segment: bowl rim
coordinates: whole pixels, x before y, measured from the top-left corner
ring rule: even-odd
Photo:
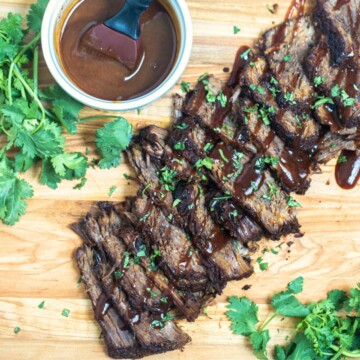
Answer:
[[[148,93],[137,98],[121,101],[110,101],[97,98],[88,94],[76,86],[66,74],[62,67],[55,48],[55,32],[56,26],[63,12],[71,2],[71,0],[50,0],[48,4],[44,15],[41,32],[41,41],[44,58],[51,74],[63,90],[77,100],[85,105],[99,110],[112,111],[126,111],[141,108],[159,99],[172,89],[181,77],[186,68],[191,56],[193,37],[192,19],[187,5],[185,0],[166,0],[173,10],[179,24],[180,32],[180,39],[179,52],[175,63],[170,73],[160,85]],[[85,0],[79,0],[80,3]]]

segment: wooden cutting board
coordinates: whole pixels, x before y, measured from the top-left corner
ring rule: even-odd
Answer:
[[[110,171],[89,169],[87,185],[81,191],[73,189],[74,183],[63,183],[56,192],[38,183],[39,168],[26,176],[34,184],[35,196],[29,203],[27,213],[15,227],[8,227],[0,224],[0,359],[13,360],[36,359],[107,359],[99,328],[93,319],[93,313],[82,285],[77,283],[79,275],[73,257],[74,251],[82,242],[69,228],[70,224],[79,220],[96,200],[122,201],[125,196],[135,194],[137,186],[124,180],[123,173],[132,174],[125,161],[119,168]],[[292,239],[285,239],[278,255],[268,253],[264,257],[270,268],[262,273],[256,266],[256,273],[251,279],[230,283],[223,294],[208,309],[208,316],[203,315],[194,323],[178,322],[192,338],[192,342],[183,350],[152,357],[158,359],[209,359],[245,360],[254,358],[247,342],[243,337],[232,334],[225,316],[226,298],[231,295],[247,296],[259,304],[260,317],[263,321],[270,313],[269,300],[272,294],[285,288],[287,283],[301,275],[305,278],[304,292],[299,297],[304,300],[318,300],[324,298],[330,289],[337,288],[347,290],[359,281],[360,257],[360,185],[350,191],[344,191],[337,187],[334,178],[334,162],[324,167],[322,175],[314,175],[311,188],[305,197],[297,197],[304,207],[299,210],[299,219],[306,236],[296,240],[290,249],[286,243]],[[277,0],[279,11],[275,16],[267,10],[268,0],[224,0],[220,1],[188,0],[194,24],[194,44],[191,60],[182,80],[194,83],[201,74],[208,72],[226,80],[227,75],[222,68],[230,67],[238,47],[243,44],[251,45],[261,32],[282,20],[291,0]],[[121,114],[137,128],[150,124],[168,126],[171,120],[171,94],[180,90],[177,86],[173,91],[160,101],[141,110],[140,115],[135,111]],[[68,138],[69,151],[85,151],[86,147],[90,150],[90,158],[95,157],[94,144],[95,129],[101,125],[102,120],[81,126],[79,134]],[[0,0],[0,18],[11,11],[25,14],[32,0]],[[291,324],[280,319],[271,325],[272,344],[283,343]],[[48,85],[53,80],[42,62],[42,85]],[[110,186],[118,186],[117,190],[111,199],[107,196]],[[100,113],[86,108],[81,115],[86,116]],[[234,24],[242,29],[237,35],[232,34]],[[61,316],[63,309],[70,309],[69,317]],[[245,292],[241,289],[245,285],[252,285],[251,289]],[[46,304],[42,310],[37,307],[43,300]],[[14,334],[14,327],[21,327],[19,334]],[[269,247],[275,247],[278,243],[269,243]]]

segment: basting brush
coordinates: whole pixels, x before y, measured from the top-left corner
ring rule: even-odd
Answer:
[[[119,12],[109,19],[92,27],[86,32],[81,40],[81,44],[90,50],[102,55],[115,59],[131,71],[135,69],[138,62],[143,52],[140,30],[140,15],[149,7],[153,0],[126,0]]]

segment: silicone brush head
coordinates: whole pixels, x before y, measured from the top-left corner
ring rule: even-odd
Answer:
[[[131,71],[135,70],[138,63],[143,53],[141,37],[134,39],[124,34],[111,29],[103,24],[99,24],[92,27],[85,33],[81,41],[81,44],[92,53],[96,53],[100,58],[104,56],[105,57],[111,58],[117,61]]]
[[[119,12],[102,24],[95,25],[87,31],[81,41],[82,45],[92,52],[98,53],[99,57],[105,56],[115,59],[126,67],[131,71],[135,70],[136,66],[142,57],[143,52],[140,34],[140,15],[149,7],[153,0],[126,0]]]

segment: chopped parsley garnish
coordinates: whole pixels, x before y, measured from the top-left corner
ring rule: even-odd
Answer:
[[[200,159],[195,163],[195,167],[198,171],[201,167],[204,167],[210,170],[212,170],[213,164],[213,160],[211,158],[207,157],[203,158],[205,159]]]
[[[259,257],[259,259],[258,257],[256,261],[259,265],[259,267],[261,271],[267,270],[269,265],[267,264],[269,263],[264,263],[263,260],[263,258]]]
[[[168,220],[171,221],[173,220],[174,216],[171,212],[168,216]]]
[[[329,104],[334,105],[334,100],[333,102],[332,98],[326,97],[318,97],[316,102],[311,107],[311,109],[315,109],[315,108],[325,104]]]
[[[266,7],[268,11],[272,14],[275,14],[275,12],[273,8],[271,8],[269,4],[266,4]]]
[[[146,255],[147,248],[145,244],[141,244],[143,245],[140,245],[139,250],[136,255],[138,257],[145,257]]]
[[[271,249],[271,251],[273,254],[277,255],[280,253],[274,249]]]
[[[145,222],[150,215],[150,212],[147,212],[144,216],[139,219],[140,222]]]
[[[254,191],[257,191],[258,189],[258,185],[255,183],[257,182],[251,181],[251,186]]]
[[[335,85],[331,90],[331,95],[332,97],[336,97],[340,96],[340,90],[341,92],[339,85]]]
[[[259,85],[256,87],[257,92],[261,95],[262,95],[266,92],[265,91],[264,87],[263,87]]]
[[[161,254],[160,250],[154,250],[154,252],[150,255],[150,259],[151,265],[149,266],[149,270],[154,271],[158,270],[157,269],[157,266],[155,262],[156,258],[161,256]]]
[[[202,82],[208,78],[209,74],[207,72],[205,73],[201,76],[198,78],[198,81],[199,83]]]
[[[42,301],[38,306],[39,309],[43,309],[45,304],[45,301]]]
[[[168,313],[169,314],[167,314],[160,319],[162,320],[155,320],[151,322],[150,326],[154,328],[154,327],[163,328],[165,323],[174,319],[174,316]]]
[[[229,161],[225,155],[222,149],[220,149],[218,150],[221,157],[226,163],[229,163]]]
[[[200,198],[204,197],[203,196],[203,189],[201,185],[196,186],[198,187],[199,195]]]
[[[204,146],[203,150],[206,152],[212,150],[212,148],[215,146],[213,144],[209,143],[208,143]]]
[[[246,62],[249,58],[249,55],[251,51],[251,48],[249,48],[240,55],[240,58],[246,60]]]
[[[121,279],[123,275],[123,273],[119,271],[115,271],[114,274],[115,279]]]
[[[70,311],[69,309],[63,309],[62,313],[60,314],[65,317],[69,317]]]
[[[291,60],[291,55],[288,55],[284,56],[283,60],[285,61],[283,62],[290,62]]]
[[[184,143],[183,142],[179,142],[175,144],[174,147],[175,150],[185,150],[186,148]]]
[[[279,84],[278,80],[276,80],[272,75],[270,79],[270,84],[277,85]]]
[[[303,125],[298,115],[295,115],[295,119],[297,124],[297,127],[301,129],[302,127],[303,129]]]
[[[172,170],[168,167],[166,166],[162,168],[161,168],[159,172],[159,178],[160,184],[164,187],[166,191],[174,191],[175,189],[175,178],[177,174],[177,172],[176,170]]]
[[[117,190],[118,189],[117,186],[111,186],[108,192],[108,196],[111,197],[112,197],[112,196]]]
[[[223,108],[226,106],[228,99],[226,95],[222,93],[224,92],[221,90],[216,98],[220,103]]]
[[[223,200],[227,200],[232,199],[232,196],[230,196],[226,195],[228,196],[214,197],[213,200],[216,201]]]
[[[184,93],[188,93],[190,89],[191,84],[188,82],[182,81],[180,85],[181,89],[182,92]]]
[[[289,196],[289,198],[287,202],[287,205],[290,207],[302,207],[302,205],[298,202],[295,200],[294,200],[292,196]]]
[[[272,196],[277,196],[279,191],[279,189],[277,188],[275,183],[268,182],[266,183],[269,189],[269,195]]]
[[[270,124],[270,120],[268,116],[269,112],[270,111],[263,107],[259,109],[259,113],[262,120],[264,124],[264,125],[269,126]]]
[[[216,100],[216,96],[210,91],[208,91],[206,95],[206,101],[209,103],[214,103]]]
[[[81,183],[76,184],[73,188],[75,190],[80,190],[86,185],[87,179],[86,177],[83,177],[80,182]]]
[[[174,208],[178,206],[182,201],[180,199],[176,199],[173,203],[172,207]]]
[[[345,155],[341,154],[338,159],[337,163],[340,164],[347,162],[347,157]]]
[[[175,125],[174,128],[182,130],[184,130],[188,128],[188,125],[186,123],[182,123],[179,125]]]
[[[20,332],[21,331],[20,327],[15,327],[14,330],[15,335],[16,334]]]
[[[129,268],[130,262],[130,256],[129,252],[124,252],[123,267],[124,268],[126,269]]]
[[[125,173],[123,175],[126,180],[130,180],[130,176]]]
[[[238,26],[234,25],[233,28],[233,33],[234,35],[238,34],[241,30]]]
[[[165,305],[168,301],[168,297],[165,296],[160,298],[160,302],[165,303]]]
[[[146,290],[150,295],[152,297],[157,297],[158,295],[158,294],[152,291],[151,288],[146,288]]]
[[[284,94],[284,98],[293,105],[297,104],[296,103],[295,96],[293,92],[288,92]]]
[[[319,86],[324,83],[325,79],[326,80],[325,78],[321,76],[318,76],[314,78],[314,86],[315,88]]]

